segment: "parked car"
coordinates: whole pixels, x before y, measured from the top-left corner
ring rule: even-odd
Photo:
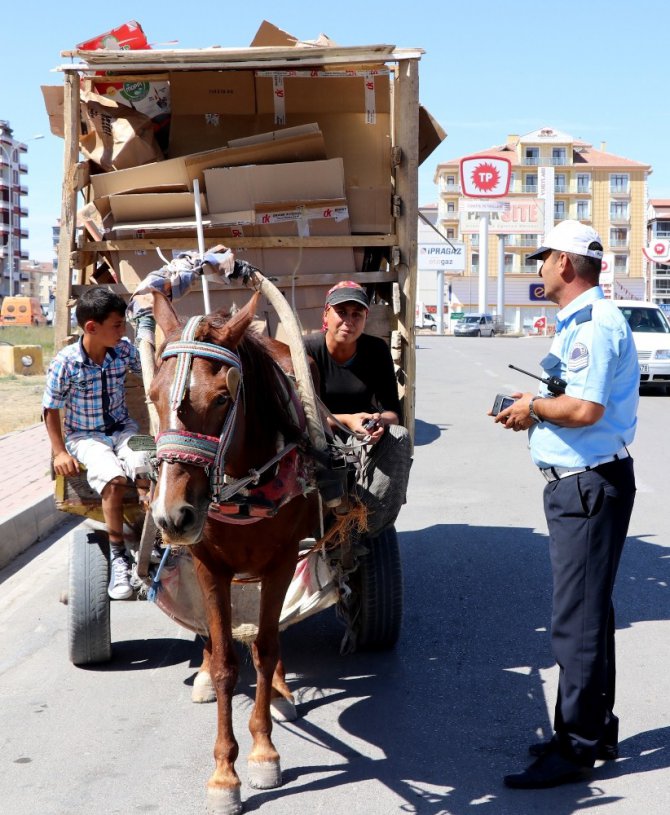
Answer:
[[[663,311],[655,303],[640,301],[622,300],[616,302],[631,327],[636,347],[640,369],[640,386],[656,386],[670,384],[670,325]]]
[[[25,296],[7,296],[3,299],[0,311],[0,325],[9,326],[32,326],[45,325],[46,321],[38,298]]]
[[[416,316],[415,321],[415,328],[420,328],[424,329],[427,328],[433,331],[437,331],[437,324],[435,316],[427,312],[424,312],[422,317]]]
[[[492,314],[472,313],[465,313],[462,318],[455,323],[453,330],[454,336],[483,336],[494,337],[497,330],[497,323]]]

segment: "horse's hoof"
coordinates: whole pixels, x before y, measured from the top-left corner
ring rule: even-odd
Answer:
[[[196,675],[192,689],[191,700],[195,703],[207,703],[216,701],[216,694],[209,672],[201,672]]]
[[[220,788],[208,788],[206,802],[206,811],[207,815],[240,815],[243,810],[239,785],[238,787]]]
[[[248,761],[248,782],[251,787],[258,789],[272,789],[281,786],[282,781],[280,761],[270,761],[264,762]]]
[[[277,722],[295,721],[298,717],[297,710],[294,703],[283,697],[276,697],[271,700],[270,705],[270,711],[272,719]]]

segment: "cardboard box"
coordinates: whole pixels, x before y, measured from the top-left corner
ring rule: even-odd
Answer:
[[[64,138],[64,86],[41,86],[41,90],[43,95],[46,110],[49,120],[50,129],[51,133],[61,138]]]
[[[280,132],[275,138],[238,147],[227,147],[122,170],[92,175],[91,180],[94,200],[120,193],[155,191],[162,188],[166,190],[193,190],[193,179],[198,178],[202,189],[204,182],[204,170],[208,168],[292,161],[308,161],[325,158],[325,147],[322,134],[318,131],[296,133],[292,132],[284,138]]]
[[[229,140],[255,132],[255,84],[253,71],[219,71],[175,72],[170,74],[172,109],[168,154],[170,158],[225,146]]]

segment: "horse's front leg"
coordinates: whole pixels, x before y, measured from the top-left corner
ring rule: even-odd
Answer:
[[[273,691],[273,677],[279,661],[279,641],[278,622],[285,595],[295,569],[295,563],[289,558],[288,563],[281,564],[271,573],[264,576],[262,583],[258,635],[251,649],[257,676],[257,685],[255,701],[249,723],[249,728],[254,742],[248,761],[248,777],[250,785],[256,788],[267,789],[281,786],[281,772],[279,755],[275,748],[271,739],[272,723],[270,708]]]
[[[232,700],[239,673],[239,663],[231,632],[230,589],[232,574],[217,574],[216,579],[209,568],[199,559],[194,559],[198,578],[205,599],[211,646],[209,669],[217,700],[217,736],[214,749],[215,769],[207,784],[207,815],[237,815],[242,812],[240,781],[234,766],[240,749],[233,733],[232,712]]]
[[[191,696],[193,703],[207,703],[216,701],[216,692],[211,677],[210,667],[211,655],[211,638],[208,638],[203,649],[203,658],[202,663],[194,680]]]

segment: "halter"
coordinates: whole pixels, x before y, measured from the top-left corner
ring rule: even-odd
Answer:
[[[210,475],[212,501],[218,501],[224,487],[225,455],[229,446],[236,417],[239,398],[242,387],[242,365],[240,357],[232,351],[214,344],[195,340],[195,333],[204,316],[196,316],[189,319],[182,332],[180,340],[168,344],[162,354],[163,359],[177,357],[177,365],[169,396],[171,412],[175,413],[183,401],[194,357],[211,359],[222,362],[229,367],[235,367],[240,373],[240,384],[232,400],[232,405],[225,418],[220,438],[183,430],[169,429],[160,433],[156,438],[157,459],[168,463],[181,462],[203,467]]]

